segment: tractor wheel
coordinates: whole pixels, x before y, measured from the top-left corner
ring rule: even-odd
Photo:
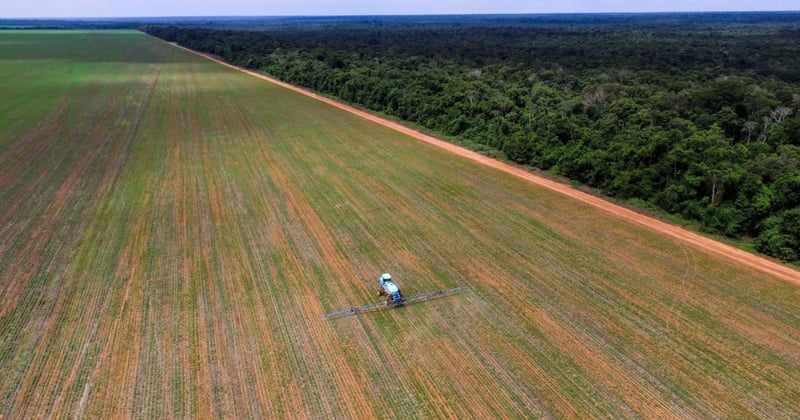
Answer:
[[[384,292],[382,288],[379,288],[378,291],[378,296],[382,296]]]

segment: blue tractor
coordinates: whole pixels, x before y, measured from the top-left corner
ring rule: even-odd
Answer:
[[[387,295],[386,304],[388,306],[396,306],[401,305],[405,302],[405,298],[402,295],[398,286],[392,279],[391,275],[388,273],[383,273],[378,280],[380,286],[378,292],[378,296]]]

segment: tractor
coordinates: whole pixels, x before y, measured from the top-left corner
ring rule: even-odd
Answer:
[[[385,302],[374,303],[361,306],[353,307],[325,314],[325,319],[332,319],[341,317],[369,312],[386,308],[392,308],[411,303],[426,300],[434,299],[466,290],[466,287],[458,287],[419,294],[411,296],[407,298],[401,294],[399,286],[393,281],[392,276],[388,273],[383,273],[378,279],[379,287],[378,292],[378,296],[386,296]]]
[[[398,286],[392,279],[391,275],[388,273],[383,273],[378,280],[379,283],[378,296],[387,295],[386,304],[388,306],[398,306],[403,304],[406,299],[402,295]]]

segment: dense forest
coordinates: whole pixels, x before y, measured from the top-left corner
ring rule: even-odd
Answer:
[[[590,15],[291,19],[276,21],[238,21],[216,26],[209,24],[151,25],[141,28],[152,35],[221,57],[225,60],[415,124],[496,157],[539,168],[592,187],[609,196],[646,209],[664,211],[695,223],[704,231],[739,240],[764,253],[791,262],[800,262],[800,63],[800,13],[729,13],[715,14]]]

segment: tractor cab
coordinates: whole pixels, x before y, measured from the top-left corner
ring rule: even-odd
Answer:
[[[405,300],[401,293],[399,288],[389,273],[383,273],[378,279],[380,287],[379,286],[378,295],[381,296],[386,295],[387,299],[386,303],[393,306],[402,304]]]
[[[389,283],[393,284],[392,278],[390,274],[388,273],[383,273],[379,278],[379,284],[383,287],[388,283]]]

